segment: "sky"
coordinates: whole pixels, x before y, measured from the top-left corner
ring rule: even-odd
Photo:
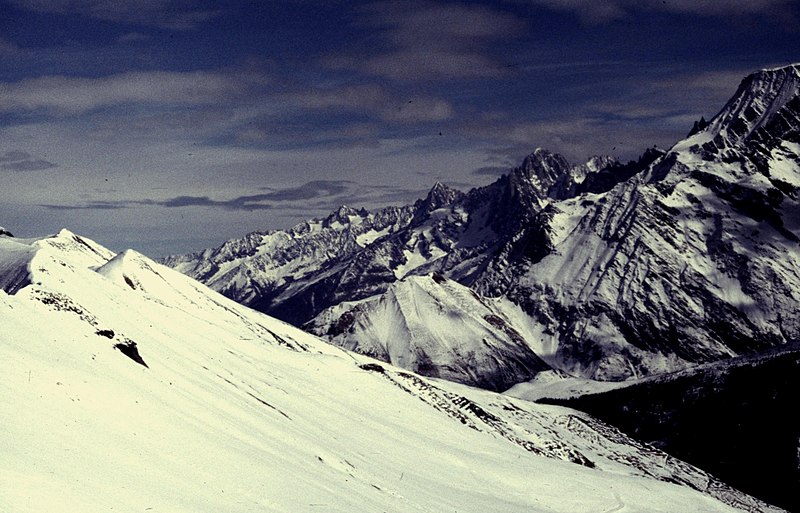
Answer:
[[[322,216],[342,205],[371,208],[413,202],[439,181],[464,190],[491,183],[539,146],[562,154],[575,164],[599,153],[633,160],[649,147],[667,148],[686,135],[695,120],[717,113],[747,73],[800,61],[800,0],[501,0],[481,2],[425,0],[390,1],[288,0],[283,1],[85,0],[0,0],[0,224],[17,236],[42,236],[67,227],[117,251],[131,247],[154,257],[210,247],[252,231],[287,228],[305,219]]]

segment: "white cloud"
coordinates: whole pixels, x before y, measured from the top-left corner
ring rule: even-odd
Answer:
[[[220,11],[216,9],[200,8],[195,3],[184,0],[10,0],[19,7],[38,12],[81,15],[92,18],[122,23],[151,26],[176,30],[190,30],[195,28],[200,24],[219,15]]]
[[[297,105],[305,108],[314,109],[341,108],[352,109],[367,109],[371,110],[384,101],[386,95],[382,87],[374,84],[361,85],[322,89],[311,89],[287,95],[288,99]]]
[[[439,99],[422,97],[413,99],[406,101],[400,101],[394,104],[390,104],[380,112],[381,118],[386,121],[408,123],[442,121],[453,117],[453,109],[449,102]]]
[[[739,0],[673,0],[665,1],[649,0],[646,4],[650,7],[668,11],[692,13],[713,16],[723,16],[757,14],[785,8],[793,4],[794,0],[749,0],[745,1]],[[632,0],[627,0],[630,5],[638,4]]]
[[[156,71],[152,72],[132,72],[97,78],[74,77],[57,75],[25,79],[15,82],[0,83],[0,112],[12,112],[44,109],[62,114],[78,114],[98,108],[133,103],[153,104],[208,105],[240,95],[261,78],[256,77],[207,72],[175,72]]]
[[[7,151],[2,155],[0,155],[0,163],[9,162],[17,162],[30,159],[31,155],[25,151],[19,150],[10,150],[12,151]]]
[[[33,171],[42,171],[58,167],[58,165],[43,159],[37,159],[27,152],[20,150],[12,150],[0,155],[0,169],[7,171],[16,171],[20,172]]]
[[[439,121],[451,118],[454,114],[452,106],[446,100],[425,96],[398,96],[375,84],[360,85],[325,89],[309,90],[288,95],[287,98],[298,106],[309,109],[340,109],[367,114],[384,121],[400,123],[413,123]]]
[[[523,155],[537,146],[543,146],[553,151],[564,154],[571,160],[578,161],[594,154],[609,154],[627,159],[634,158],[649,146],[669,147],[684,137],[691,128],[693,122],[704,116],[708,119],[719,111],[735,92],[738,84],[752,70],[728,69],[697,72],[669,72],[637,81],[635,88],[628,87],[625,77],[598,85],[600,89],[614,92],[575,106],[573,110],[553,118],[537,119],[521,119],[508,112],[487,113],[475,117],[460,127],[464,134],[482,141],[491,141],[498,146],[510,147],[509,154]]]
[[[686,87],[707,92],[719,97],[721,99],[731,97],[740,83],[744,78],[755,70],[748,68],[701,72],[691,76],[675,77],[671,84],[666,85],[675,88]]]
[[[145,41],[151,38],[148,35],[140,32],[128,32],[117,38],[117,42],[122,43],[128,43]]]
[[[517,120],[486,117],[476,119],[461,128],[465,135],[478,139],[485,145],[494,144],[496,148],[503,148],[503,156],[517,162],[536,147],[544,147],[551,151],[565,155],[570,162],[579,163],[593,155],[612,155],[623,160],[637,158],[648,146],[670,147],[691,128],[691,122],[683,128],[664,124],[662,119],[652,122],[639,122],[623,119],[607,119],[585,115],[577,115],[567,119],[543,120],[526,122]]]
[[[373,4],[369,9],[370,15],[369,23],[375,26],[388,26],[388,37],[400,46],[426,47],[440,47],[449,44],[450,40],[457,39],[459,44],[475,39],[489,39],[518,34],[524,27],[523,22],[514,16],[491,8],[474,5],[448,4],[424,2],[407,3],[389,2]]]
[[[15,56],[19,55],[24,52],[19,46],[12,42],[0,37],[0,56]]]
[[[441,49],[429,50],[413,48],[404,48],[397,51],[383,55],[377,56],[363,63],[362,69],[371,74],[399,80],[410,80],[435,77],[440,79],[461,78],[490,77],[501,76],[505,71],[505,66],[500,62],[486,55],[471,51],[462,52],[457,49]]]
[[[18,172],[35,171],[41,171],[51,169],[58,166],[56,164],[42,159],[35,160],[26,160],[15,162],[5,163],[0,166],[3,170],[18,171]]]
[[[698,119],[701,115],[707,117],[714,115],[736,91],[737,86],[752,70],[748,69],[672,73],[639,81],[636,87],[616,97],[591,103],[589,110],[594,114],[608,115],[624,120],[657,123],[665,123],[669,119],[677,120],[693,118]],[[687,126],[691,127],[691,120]]]

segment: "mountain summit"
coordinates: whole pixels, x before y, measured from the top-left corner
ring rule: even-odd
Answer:
[[[748,76],[742,81],[733,97],[727,103],[720,113],[711,120],[706,128],[688,142],[702,145],[704,150],[712,152],[742,144],[752,139],[758,140],[768,134],[774,137],[783,137],[797,132],[800,103],[798,96],[800,89],[800,63],[790,66],[759,71]],[[758,136],[760,130],[765,133]]]

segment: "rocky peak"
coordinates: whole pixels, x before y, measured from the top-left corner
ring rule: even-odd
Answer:
[[[562,181],[564,177],[569,175],[571,167],[568,161],[560,154],[554,153],[542,148],[537,148],[525,158],[521,166],[512,170],[511,174],[527,181],[535,188],[541,197],[547,197],[554,185]]]
[[[758,71],[746,77],[739,86],[735,94],[720,112],[711,121],[708,127],[695,136],[704,138],[708,141],[702,145],[704,150],[713,152],[723,147],[736,145],[745,141],[757,130],[766,124],[788,104],[800,95],[800,63],[789,66]]]
[[[626,165],[614,159],[594,173],[586,173],[584,180],[580,182],[576,185],[575,195],[586,193],[592,193],[597,194],[607,192],[619,183],[626,181],[632,177],[647,170],[651,164],[660,158],[664,157],[667,153],[657,148],[653,147],[645,150],[643,154],[635,161],[631,160]]]
[[[700,120],[694,122],[693,126],[687,135],[688,138],[704,130],[708,127],[710,123],[706,120],[704,116],[701,116]]]
[[[571,165],[562,155],[538,148],[525,158],[521,166],[512,171],[510,177],[512,183],[521,183],[529,187],[536,196],[543,199],[561,200],[571,198],[583,192],[580,186],[586,180],[588,176],[603,172],[620,164],[616,158],[606,155],[594,155],[583,164]]]
[[[415,217],[418,218],[424,217],[432,211],[455,202],[464,197],[464,195],[461,191],[454,189],[442,183],[437,181],[427,195],[425,199],[419,200],[415,203]]]
[[[611,166],[619,162],[615,157],[608,155],[594,155],[588,159],[588,161],[584,164],[573,167],[572,174],[576,181],[582,181],[580,174],[582,172],[584,178],[588,174],[598,172]]]
[[[433,208],[440,208],[440,207],[451,203],[455,201],[463,195],[463,193],[437,181],[431,189],[424,201]]]
[[[0,236],[14,237],[13,236],[13,234],[4,228],[5,227],[0,226]]]
[[[604,172],[611,168],[620,164],[618,160],[614,157],[606,155],[596,155],[589,158],[589,160],[583,164],[573,166],[570,170],[568,174],[563,176],[559,182],[551,188],[549,196],[555,199],[566,199],[577,195],[583,192],[581,185],[592,175]]]
[[[363,217],[363,209],[360,211],[345,205],[343,205],[323,220],[323,227],[330,227],[333,223],[337,222],[341,224],[350,224],[350,216],[359,216]]]
[[[437,181],[430,190],[427,197],[430,200],[435,200],[441,204],[452,202],[456,197],[461,194],[458,190],[452,188],[442,183]]]

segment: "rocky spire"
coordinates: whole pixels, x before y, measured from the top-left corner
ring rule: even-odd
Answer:
[[[461,191],[454,189],[442,183],[437,181],[430,190],[425,199],[419,200],[415,203],[416,212],[414,218],[419,219],[427,216],[430,212],[461,199],[464,195]]]
[[[530,183],[537,192],[540,197],[548,197],[551,189],[569,175],[571,167],[568,161],[560,154],[554,153],[542,148],[537,148],[525,158],[521,166],[513,170],[511,174]]]

